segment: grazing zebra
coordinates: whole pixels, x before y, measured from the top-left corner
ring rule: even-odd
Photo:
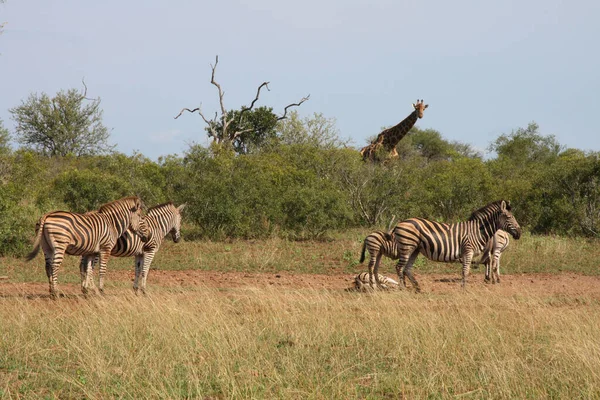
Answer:
[[[355,277],[354,282],[356,290],[362,291],[373,288],[373,286],[368,272],[362,272]],[[378,279],[379,287],[386,289],[399,286],[399,282],[392,279],[383,275],[378,274]]]
[[[27,257],[28,261],[33,259],[38,253],[41,247],[44,251],[46,272],[49,282],[51,296],[55,298],[57,294],[57,273],[65,254],[74,255],[84,255],[99,254],[100,272],[99,288],[103,292],[103,282],[107,261],[111,251],[120,236],[129,228],[141,237],[143,241],[147,241],[147,229],[142,220],[141,213],[143,204],[140,198],[131,196],[102,205],[98,210],[82,214],[63,211],[56,211],[48,213],[41,217],[36,226],[36,236],[33,250]],[[87,286],[82,288],[85,294]]]
[[[365,259],[365,251],[367,250],[370,256],[369,267],[369,283],[372,289],[375,282],[379,288],[382,284],[377,280],[381,275],[377,274],[373,274],[373,270],[377,270],[382,256],[385,256],[394,260],[398,260],[400,256],[396,242],[390,233],[379,230],[368,235],[364,240],[360,259],[360,263],[363,263]],[[376,263],[378,265],[374,267]]]
[[[402,280],[404,286],[406,286],[405,280],[407,276],[417,291],[421,290],[411,271],[414,262],[419,253],[434,261],[448,262],[461,261],[463,265],[462,270],[462,287],[465,287],[473,255],[482,252],[492,236],[500,229],[509,233],[516,239],[520,239],[521,229],[517,221],[511,212],[510,204],[502,199],[489,204],[472,213],[468,221],[449,224],[435,222],[420,218],[412,218],[398,223],[392,232],[399,249],[400,257],[396,267],[398,275]],[[377,273],[376,268],[373,273]]]
[[[135,278],[133,287],[136,293],[139,287],[144,294],[146,291],[146,281],[150,266],[156,253],[159,249],[166,235],[170,233],[175,244],[180,241],[181,211],[185,208],[185,203],[176,208],[171,201],[149,208],[143,219],[148,230],[148,241],[142,242],[139,236],[128,230],[120,237],[111,252],[111,256],[118,257],[135,257]],[[92,263],[97,264],[97,257],[87,256],[82,256],[80,268],[85,280],[91,279],[93,266]]]
[[[485,282],[500,283],[500,279],[499,278],[500,274],[499,270],[501,253],[509,246],[509,234],[502,230],[498,230],[494,236],[489,241],[484,251],[483,257],[480,263],[485,265]]]

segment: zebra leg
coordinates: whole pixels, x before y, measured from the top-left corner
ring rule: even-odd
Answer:
[[[396,265],[396,270],[399,280],[402,284],[402,289],[406,289],[407,288],[406,284],[406,280],[407,272],[406,274],[407,265],[409,264],[412,254],[408,256],[407,257],[404,253],[402,256],[401,254]]]
[[[499,279],[500,274],[499,270],[500,262],[499,264],[500,255],[498,254],[499,255],[495,255],[493,261],[493,270],[492,268],[493,273],[492,282],[495,283],[500,283],[500,277]],[[495,280],[494,282],[494,278],[495,276]]]
[[[470,267],[473,255],[473,252],[469,252],[464,255],[463,261],[462,276],[462,288],[465,289],[466,287],[466,281],[468,276],[470,272]]]
[[[154,249],[150,251],[146,252],[143,255],[143,268],[141,278],[141,290],[143,294],[146,294],[146,282],[150,267],[151,264],[153,260],[155,253]]]
[[[490,283],[491,279],[491,258],[485,262],[485,274],[484,283]]]
[[[52,265],[53,255],[46,255],[45,253],[45,269],[49,284],[50,290],[50,294],[52,294]]]
[[[89,256],[82,256],[80,262],[81,287],[82,292],[83,294],[87,294],[88,290],[88,284],[89,280],[88,271]]]
[[[98,255],[88,255],[83,257],[82,258],[80,266],[82,277],[82,292],[87,295],[90,289],[96,290],[93,275],[94,268],[94,264],[98,264]]]
[[[65,248],[59,247],[55,248],[53,254],[49,256],[46,260],[46,271],[49,281],[49,290],[50,296],[55,300],[58,296],[58,287],[57,283],[58,281],[57,276],[59,268],[64,258]]]
[[[373,273],[375,282],[378,289],[382,288],[382,285],[379,278],[379,275],[378,271],[382,256],[382,252],[381,251],[377,253],[376,261],[374,267]]]
[[[139,280],[142,272],[143,260],[143,256],[141,255],[137,255],[136,254],[134,263],[135,265],[135,278],[133,288],[135,293],[137,294],[138,292],[139,284]]]
[[[375,289],[375,268],[377,264],[377,261],[378,253],[371,253],[371,249],[370,251],[370,258],[368,267],[369,275],[369,285],[371,289]]]
[[[419,249],[416,249],[410,256],[408,260],[408,261],[403,269],[403,280],[405,275],[406,276],[407,276],[411,282],[417,293],[421,292],[420,286],[417,281],[414,277],[412,273],[412,267],[419,253]]]
[[[104,276],[106,272],[107,263],[110,256],[110,253],[111,249],[108,249],[104,248],[106,249],[101,249],[98,255],[99,261],[99,283],[98,288],[100,293],[104,295]]]

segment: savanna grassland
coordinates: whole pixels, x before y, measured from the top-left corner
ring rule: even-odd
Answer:
[[[131,290],[132,259],[110,260],[106,296],[79,296],[77,259],[69,256],[59,274],[59,285],[66,295],[55,302],[48,298],[42,257],[28,263],[16,258],[0,258],[0,397],[7,398],[467,398],[600,398],[600,282],[597,265],[600,251],[595,240],[526,235],[519,241],[513,241],[502,257],[502,284],[484,286],[481,269],[474,271],[466,291],[460,290],[458,265],[429,263],[419,258],[415,271],[425,290],[421,294],[405,291],[361,293],[346,290],[353,275],[367,267],[358,263],[364,230],[352,230],[323,241],[288,241],[277,239],[249,241],[165,243],[150,272],[148,296],[135,296]],[[233,278],[235,282],[202,280],[220,273]],[[393,262],[387,259],[381,271],[391,277]]]

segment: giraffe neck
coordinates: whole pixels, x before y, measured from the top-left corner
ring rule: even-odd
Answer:
[[[409,131],[415,124],[418,118],[417,110],[415,110],[407,117],[402,121],[396,125],[390,128],[383,132],[384,136],[383,143],[386,149],[390,151],[396,147],[399,142]]]

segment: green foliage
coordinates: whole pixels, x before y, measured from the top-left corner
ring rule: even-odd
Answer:
[[[185,190],[186,200],[190,205],[189,217],[201,230],[201,235],[215,238],[230,237],[250,238],[267,236],[277,232],[287,235],[315,237],[329,229],[339,228],[347,219],[348,211],[333,182],[323,179],[311,165],[320,164],[313,150],[298,146],[282,151],[237,157],[232,153],[220,150],[214,157],[205,149],[196,146],[191,148],[186,157],[185,164],[190,180]]]
[[[420,183],[415,189],[420,193],[418,199],[423,216],[446,222],[455,221],[464,221],[472,211],[481,207],[494,199],[489,196],[493,185],[493,178],[481,159],[462,158],[452,162],[444,161],[429,164],[422,170]]]
[[[18,191],[10,185],[4,184],[0,184],[0,256],[13,255],[23,255],[30,251],[30,239],[33,237],[35,224],[35,208],[30,205],[24,205],[20,204],[20,197]]]
[[[209,135],[215,139],[217,143],[230,144],[237,154],[247,154],[256,150],[266,143],[274,139],[276,136],[277,116],[272,112],[272,108],[264,106],[249,110],[245,109],[228,111],[226,116],[227,126],[225,131],[223,117],[218,121],[210,121],[208,126],[205,129]]]
[[[318,114],[302,120],[292,112],[288,120],[280,121],[273,136],[253,147],[249,145],[247,154],[242,154],[227,143],[214,143],[209,147],[191,146],[184,157],[164,156],[156,162],[139,154],[127,155],[115,153],[109,155],[49,157],[23,149],[0,152],[0,254],[21,254],[29,247],[36,219],[44,213],[59,209],[84,212],[96,209],[102,204],[124,196],[140,195],[147,206],[170,201],[188,204],[184,217],[184,235],[189,240],[198,237],[217,239],[246,239],[272,237],[302,239],[327,237],[329,232],[357,227],[386,229],[399,220],[417,216],[447,222],[465,220],[473,210],[500,198],[510,200],[515,214],[521,225],[530,232],[597,237],[600,232],[600,155],[572,149],[563,150],[552,136],[541,136],[535,123],[498,138],[492,146],[499,156],[484,162],[469,146],[447,141],[435,130],[416,130],[399,143],[399,159],[390,159],[378,164],[364,163],[356,150],[348,147],[340,140],[333,121]]]
[[[496,152],[500,160],[508,159],[516,165],[524,167],[533,163],[547,163],[556,159],[562,148],[553,135],[545,136],[541,135],[538,131],[539,127],[535,122],[531,122],[526,129],[520,128],[508,135],[504,134],[500,135],[490,146],[490,150]]]
[[[126,181],[119,177],[94,168],[81,170],[77,169],[67,171],[59,175],[54,182],[54,194],[60,198],[67,205],[69,210],[82,213],[99,208],[101,205],[116,199],[123,197],[128,194]]]
[[[461,142],[450,142],[444,139],[439,131],[428,129],[422,130],[414,126],[407,136],[400,141],[397,146],[399,157],[405,159],[415,157],[421,157],[430,162],[439,161],[447,161],[459,159],[464,157],[469,158],[482,158],[481,154],[469,145]]]
[[[0,155],[6,154],[10,152],[10,144],[9,146],[10,135],[7,129],[4,127],[2,118],[1,120],[0,118]]]
[[[297,111],[292,111],[287,118],[280,121],[277,128],[279,133],[278,138],[280,144],[287,145],[308,145],[316,148],[331,149],[342,147],[347,144],[339,138],[339,132],[335,125],[335,118],[327,118],[321,113],[314,113],[313,116],[301,119]]]
[[[15,136],[18,142],[26,148],[35,150],[47,156],[64,156],[71,154],[77,156],[99,154],[111,151],[113,147],[108,145],[109,131],[102,123],[102,111],[100,107],[100,99],[89,100],[75,89],[59,92],[51,99],[45,92],[40,95],[32,94],[18,106],[9,110],[16,123]]]

